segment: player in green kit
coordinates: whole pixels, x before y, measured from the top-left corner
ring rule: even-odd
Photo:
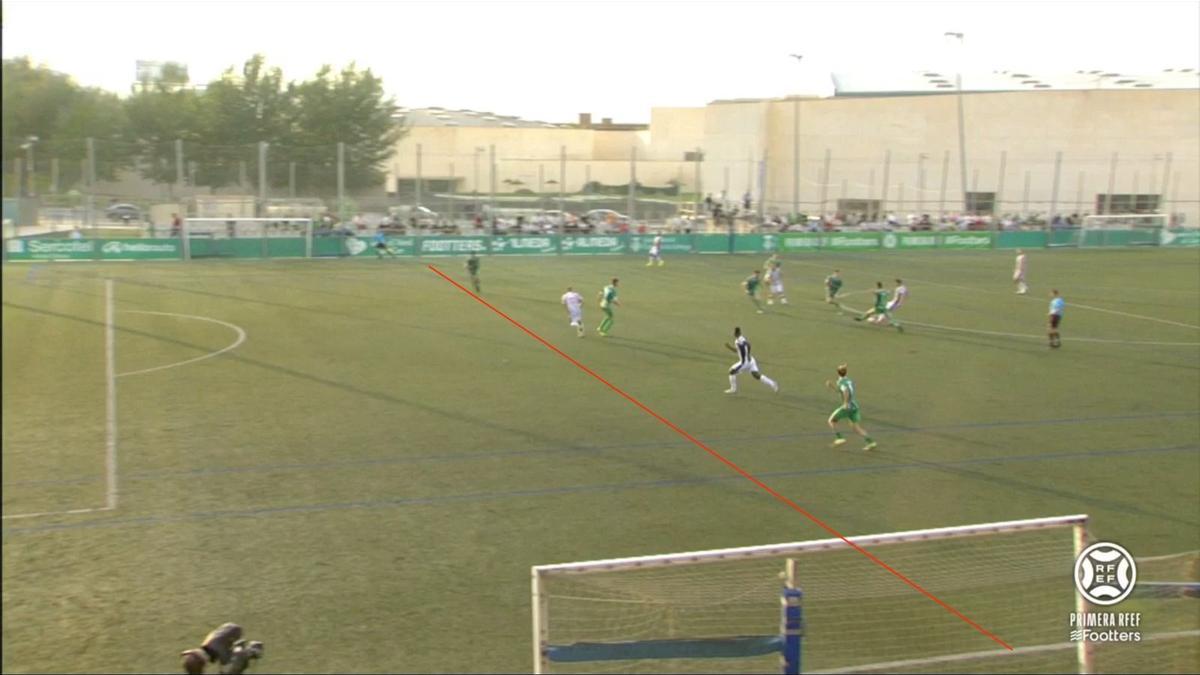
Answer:
[[[603,337],[609,337],[609,332],[614,322],[613,305],[619,306],[621,302],[617,299],[618,293],[618,278],[613,278],[610,285],[606,286],[600,293],[600,307],[605,315],[598,328],[598,333]]]
[[[862,321],[874,315],[888,316],[887,308],[889,293],[883,286],[881,281],[877,281],[877,289],[873,291],[875,298],[874,307],[863,314],[855,318],[856,321]]]
[[[855,432],[864,437],[866,444],[862,450],[872,450],[878,445],[860,424],[861,414],[856,398],[854,384],[851,379],[847,376],[848,368],[846,364],[841,364],[836,368],[839,378],[835,383],[827,379],[825,385],[841,395],[842,401],[841,405],[831,413],[827,421],[828,425],[834,432],[836,437],[831,447],[837,447],[847,442],[837,427],[837,423],[843,419],[847,419]]]
[[[743,281],[742,285],[749,297],[756,307],[756,312],[760,314],[764,313],[760,302],[757,296],[758,289],[761,284],[761,270],[755,269],[752,274]]]
[[[826,277],[824,282],[826,290],[826,302],[830,304],[841,304],[836,302],[835,297],[839,291],[843,284],[840,274],[840,270],[835,269],[832,274]]]
[[[480,264],[479,258],[478,258],[473,251],[465,262],[465,268],[467,269],[475,290],[477,294],[481,293],[481,287],[478,275]]]

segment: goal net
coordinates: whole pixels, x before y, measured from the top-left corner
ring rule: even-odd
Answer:
[[[221,218],[188,218],[183,221],[182,232],[172,232],[172,236],[182,236],[186,259],[194,258],[251,255],[265,257],[284,256],[288,257],[311,256],[312,248],[313,222],[311,218],[295,217],[258,218],[233,217]]]
[[[1077,643],[1068,642],[1070,612],[1080,610],[1071,577],[1075,554],[1084,547],[1087,517],[1081,515],[855,537],[851,540],[1016,648],[1009,652],[838,539],[533,567],[534,672],[781,672],[781,658],[793,637],[781,628],[781,593],[790,582],[802,592],[803,631],[798,644],[802,672],[1076,672],[1085,669],[1086,651]],[[788,580],[789,560],[795,576]]]
[[[1155,246],[1160,244],[1162,232],[1169,222],[1168,214],[1149,214],[1090,215],[1083,218],[1079,227],[1051,231],[1049,246],[1085,247],[1090,246]]]

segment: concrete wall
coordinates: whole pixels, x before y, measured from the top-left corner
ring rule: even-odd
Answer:
[[[540,169],[544,190],[557,191],[560,150],[566,145],[565,190],[575,192],[589,179],[616,186],[628,182],[630,149],[638,148],[637,180],[644,185],[664,185],[675,179],[688,191],[696,190],[695,164],[683,161],[684,153],[700,148],[704,154],[700,190],[718,197],[724,189],[732,202],[750,190],[756,205],[764,188],[767,212],[790,213],[795,201],[804,213],[833,212],[840,198],[882,200],[885,209],[900,213],[957,213],[963,209],[959,161],[957,97],[944,95],[717,102],[701,108],[654,108],[648,132],[585,129],[438,127],[415,128],[398,144],[393,175],[415,177],[415,145],[422,145],[424,177],[448,176],[451,162],[463,193],[474,189],[473,147],[486,148],[480,156],[480,192],[489,191],[488,145],[496,145],[498,193],[536,188]],[[997,212],[1060,212],[1094,212],[1097,194],[1108,193],[1111,172],[1114,193],[1163,194],[1168,209],[1185,213],[1187,225],[1200,225],[1200,90],[1082,90],[966,94],[964,101],[968,190],[997,193]],[[798,193],[794,171],[794,122],[797,111],[801,120]],[[1062,159],[1055,191],[1055,153],[1062,151]]]
[[[1113,153],[1117,154],[1113,193],[1162,193],[1168,153],[1171,157],[1165,195],[1171,209],[1187,212],[1189,224],[1196,225],[1200,184],[1200,91],[1123,91],[1099,90],[976,94],[964,96],[964,110],[968,190],[1000,193],[999,211],[1049,211],[1054,196],[1055,154],[1062,151],[1055,211],[1093,211],[1097,193],[1108,193]],[[826,211],[845,189],[846,197],[883,199],[897,210],[938,211],[941,207],[942,166],[947,151],[950,159],[946,179],[946,211],[962,209],[956,96],[948,96],[827,99],[801,102],[801,164],[799,194],[801,210],[820,211],[821,183],[826,183]],[[775,102],[769,131],[770,145],[785,161],[770,161],[768,202],[779,210],[790,210],[794,191],[789,149],[793,139],[790,103]],[[825,149],[831,153],[829,181],[823,181]],[[888,173],[888,190],[884,192],[884,172]]]

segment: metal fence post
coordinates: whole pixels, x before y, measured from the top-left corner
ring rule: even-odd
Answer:
[[[890,188],[889,181],[890,170],[891,150],[886,148],[883,169],[883,179],[881,188],[880,211],[886,215],[887,211],[887,205],[889,189]]]
[[[831,148],[825,148],[822,176],[820,190],[820,201],[821,217],[825,215],[827,208],[827,200],[828,186],[830,178],[831,158]]]
[[[415,200],[415,204],[418,208],[422,206],[422,185],[423,181],[422,170],[422,144],[418,143],[416,146],[416,177]]]
[[[345,198],[344,194],[345,184],[345,176],[344,155],[345,147],[343,142],[337,142],[337,194],[339,222],[344,223],[345,219]]]
[[[1056,214],[1058,202],[1062,159],[1062,151],[1056,151],[1050,206],[1047,216],[1048,222],[1052,222]]]
[[[1168,224],[1170,224],[1170,213],[1167,209],[1168,186],[1171,174],[1173,155],[1170,151],[1165,154],[1164,166],[1164,170],[1161,187],[1160,196],[1160,205],[1158,210],[1168,214]]]
[[[176,139],[174,142],[175,157],[176,179],[175,184],[177,189],[182,192],[185,183],[184,172],[184,166],[183,143],[182,139]]]
[[[559,170],[559,194],[558,198],[559,224],[559,235],[563,234],[565,226],[565,184],[566,162],[566,145],[560,145]]]
[[[86,139],[87,157],[87,182],[88,190],[86,204],[87,202],[87,214],[86,219],[88,226],[95,227],[94,204],[96,176],[95,159],[95,144],[93,138],[89,137]]]
[[[1001,206],[1005,180],[1007,151],[1001,151],[997,185],[994,203],[995,209],[1003,213],[1003,210]]]
[[[260,217],[266,217],[267,213],[267,200],[268,196],[267,175],[267,163],[269,143],[261,140],[258,145],[258,171],[259,213]]]
[[[800,169],[800,111],[799,98],[793,100],[793,150],[792,154],[793,168],[792,207],[792,214],[799,214]]]
[[[1104,215],[1112,214],[1112,202],[1113,192],[1115,188],[1116,175],[1118,159],[1118,153],[1114,151],[1111,156],[1109,178],[1107,190],[1104,202]]]
[[[940,191],[939,204],[939,217],[944,217],[945,213],[946,193],[948,177],[950,151],[945,149],[943,157]]]
[[[636,208],[636,188],[637,182],[636,175],[637,145],[631,146],[630,165],[630,172],[627,209],[629,220],[636,221],[635,206]]]

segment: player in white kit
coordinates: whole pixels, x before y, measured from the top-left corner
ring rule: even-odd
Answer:
[[[651,266],[656,262],[661,267],[664,263],[661,256],[661,251],[662,239],[661,235],[657,235],[653,238],[651,247],[649,251],[649,260],[645,266]]]
[[[1026,266],[1027,262],[1026,255],[1022,249],[1018,249],[1015,261],[1015,265],[1013,275],[1013,281],[1017,286],[1016,294],[1027,294],[1028,288],[1025,278],[1026,272]]]
[[[582,315],[583,297],[571,287],[568,287],[567,292],[562,296],[561,301],[566,308],[570,321],[570,325],[576,328],[577,336],[581,338],[585,335],[582,320]]]
[[[888,300],[888,310],[878,317],[878,323],[886,322],[892,324],[898,330],[904,333],[904,328],[896,319],[895,314],[905,302],[908,298],[908,287],[904,285],[904,281],[896,280],[896,284],[895,291],[892,292],[892,299]]]
[[[784,289],[782,277],[781,265],[778,260],[772,260],[767,272],[767,278],[769,286],[768,305],[773,304],[776,297],[779,298],[780,304],[788,304]]]
[[[756,361],[751,352],[751,346],[747,339],[742,335],[740,327],[734,327],[735,347],[725,343],[726,348],[738,354],[740,360],[729,368],[730,388],[723,393],[730,394],[736,394],[738,390],[737,375],[743,372],[749,371],[753,377],[778,394],[779,385],[770,378],[760,372]]]

